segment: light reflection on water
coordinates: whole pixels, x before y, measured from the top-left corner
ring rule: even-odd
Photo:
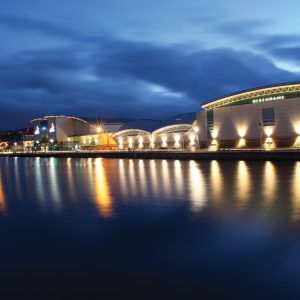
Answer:
[[[32,206],[37,207],[44,213],[60,214],[66,212],[71,208],[75,210],[81,208],[85,205],[92,205],[100,216],[107,218],[115,216],[115,209],[120,205],[130,205],[142,203],[184,205],[189,208],[191,213],[199,214],[206,208],[224,213],[250,209],[255,203],[256,213],[260,210],[271,213],[276,210],[276,206],[284,207],[282,214],[289,210],[291,221],[300,221],[300,162],[283,163],[269,162],[252,162],[240,161],[236,162],[160,160],[106,159],[72,159],[42,158],[18,159],[1,159],[0,164],[0,214],[8,213],[12,198],[16,204],[23,199],[22,205],[26,205],[26,200],[30,199]]]
[[[236,176],[235,178],[235,182],[237,186],[236,189],[236,194],[239,206],[243,208],[246,206],[248,201],[249,201],[251,190],[251,177],[249,169],[249,167],[245,161],[239,161],[238,163]]]
[[[294,166],[293,174],[292,187],[292,219],[295,221],[299,221],[300,219],[300,162],[296,162]]]
[[[4,185],[2,177],[3,177],[1,168],[0,171],[0,214],[5,214],[7,209],[5,194],[4,189]]]
[[[75,299],[79,291],[86,295],[98,295],[94,299],[112,299],[128,298],[137,291],[139,297],[132,299],[144,299],[142,292],[151,290],[155,294],[162,295],[161,299],[194,299],[190,295],[207,299],[290,299],[291,290],[299,299],[300,251],[299,234],[300,222],[300,162],[197,161],[112,159],[0,158],[0,233],[1,297],[4,279],[14,287],[24,282],[24,287],[41,285],[43,295],[38,299],[44,299],[44,286],[60,295],[69,285],[72,294],[58,299]],[[122,294],[117,297],[109,297],[120,290]],[[21,278],[17,284],[14,276]],[[205,293],[210,293],[212,297],[205,297]],[[54,294],[49,299],[57,299]],[[229,287],[225,291],[221,287]]]
[[[96,204],[99,209],[99,213],[104,217],[111,217],[113,213],[113,203],[112,198],[110,193],[110,189],[106,176],[106,172],[105,168],[103,164],[103,159],[98,157],[95,161],[95,169],[94,176],[95,180],[94,180]]]

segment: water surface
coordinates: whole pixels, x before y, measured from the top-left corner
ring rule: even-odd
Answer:
[[[24,299],[24,295],[41,299],[107,299],[111,298],[168,299],[299,299],[300,284],[300,162],[238,162],[158,160],[92,159],[20,158],[0,158],[0,299]]]

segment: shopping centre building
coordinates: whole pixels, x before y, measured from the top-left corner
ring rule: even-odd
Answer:
[[[33,124],[33,136],[31,136],[25,142],[28,148],[39,145],[40,148],[67,150],[106,150],[110,149],[111,150],[116,149],[117,146],[115,141],[112,137],[113,133],[117,131],[126,121],[122,119],[101,119],[101,121],[93,119],[81,118],[70,116],[64,116],[47,116],[35,119],[30,122]]]
[[[175,116],[162,121],[143,119],[133,120],[117,119],[108,119],[101,122],[89,119],[67,116],[47,116],[32,120],[34,134],[28,137],[24,142],[24,146],[28,149],[32,149],[38,147],[42,149],[55,150],[128,150],[138,149],[140,150],[151,149],[196,149],[198,140],[197,131],[195,127],[196,117],[196,113],[188,113]]]
[[[140,120],[129,122],[120,128],[113,136],[118,146],[118,149],[140,149],[138,150],[147,149],[184,149],[195,150],[197,147],[198,139],[196,123],[196,113],[187,113],[185,114],[177,115],[162,121],[146,120]]]
[[[201,148],[215,149],[222,148],[261,148],[270,149],[282,147],[300,147],[300,83],[288,83],[277,85],[269,86],[248,90],[241,92],[214,99],[202,105],[203,110],[197,112],[197,126],[199,129],[199,144]]]
[[[146,119],[131,120],[121,119],[105,119],[99,120],[67,116],[47,116],[30,121],[34,130],[25,130],[30,132],[23,141],[23,146],[19,143],[13,143],[21,147],[30,150],[38,148],[46,150],[144,150],[157,150],[162,149],[187,150],[205,149],[214,150],[227,148],[234,149],[262,148],[267,149],[300,147],[300,83],[298,82],[255,88],[214,99],[202,105],[202,109],[195,113],[188,113],[177,115],[162,121]],[[2,139],[0,147],[7,146]]]

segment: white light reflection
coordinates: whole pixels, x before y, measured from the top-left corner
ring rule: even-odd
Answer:
[[[67,158],[67,173],[68,189],[70,196],[70,197],[74,202],[74,199],[76,199],[75,189],[74,180],[73,167],[72,160],[71,158]]]
[[[20,181],[20,177],[19,173],[20,175],[19,164],[20,162],[18,161],[18,157],[14,157],[14,175],[16,183],[16,189],[17,197],[18,199],[22,199],[23,198],[23,194],[20,189],[21,187],[22,182]]]
[[[235,178],[236,184],[236,192],[239,206],[243,208],[247,203],[250,197],[251,182],[249,168],[248,170],[248,166],[245,161],[239,161],[238,164],[237,177]]]
[[[130,196],[135,196],[137,194],[137,190],[136,171],[134,165],[134,163],[132,159],[129,160],[128,174],[128,178],[129,186]]]
[[[43,210],[46,208],[46,200],[44,188],[42,175],[41,172],[41,161],[40,157],[36,157],[34,161],[34,170],[35,182],[34,186],[36,187],[36,191],[38,198],[40,204]]]
[[[205,204],[206,202],[206,191],[204,177],[202,173],[199,165],[194,161],[190,161],[189,164],[189,172],[190,198],[192,210],[195,213],[199,213]]]
[[[159,194],[160,188],[158,180],[157,171],[157,161],[155,160],[151,160],[150,163],[150,169],[151,185],[151,191],[156,197]]]
[[[220,169],[220,165],[218,161],[214,160],[210,162],[210,174],[211,186],[211,190],[212,200],[219,203],[222,200],[223,196],[223,179],[222,174]]]
[[[277,178],[276,171],[275,167],[273,163],[269,161],[268,160],[265,164],[264,171],[264,177],[262,189],[263,189],[263,193],[265,201],[265,204],[269,205],[275,199],[275,195],[277,186]]]
[[[62,199],[61,199],[59,183],[58,176],[57,167],[58,159],[56,158],[51,157],[49,160],[49,176],[50,192],[52,196],[52,199],[54,203],[54,207],[60,211],[60,210],[62,207]]]
[[[119,159],[118,161],[119,165],[118,167],[120,180],[120,185],[122,194],[126,197],[128,196],[128,192],[127,179],[126,175],[125,170],[124,160],[123,159]]]
[[[300,220],[300,163],[298,160],[295,164],[292,181],[292,212],[291,217],[293,219],[291,220],[296,222]]]
[[[140,159],[138,163],[139,175],[139,182],[141,191],[140,191],[142,196],[145,197],[147,193],[147,184],[146,180],[145,169],[144,160],[142,160]]]
[[[158,169],[161,169],[162,172],[161,183],[163,187],[163,194],[167,197],[171,197],[172,192],[171,189],[170,174],[169,165],[167,160],[162,160],[161,163],[161,167]]]
[[[183,194],[184,186],[184,179],[182,169],[181,161],[179,160],[175,160],[174,163],[175,181],[175,185],[176,193],[181,196]]]

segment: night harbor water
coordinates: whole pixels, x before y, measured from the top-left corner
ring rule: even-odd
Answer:
[[[133,159],[0,157],[0,299],[26,299],[24,295],[41,299],[227,299],[300,299],[300,161],[215,161]]]

